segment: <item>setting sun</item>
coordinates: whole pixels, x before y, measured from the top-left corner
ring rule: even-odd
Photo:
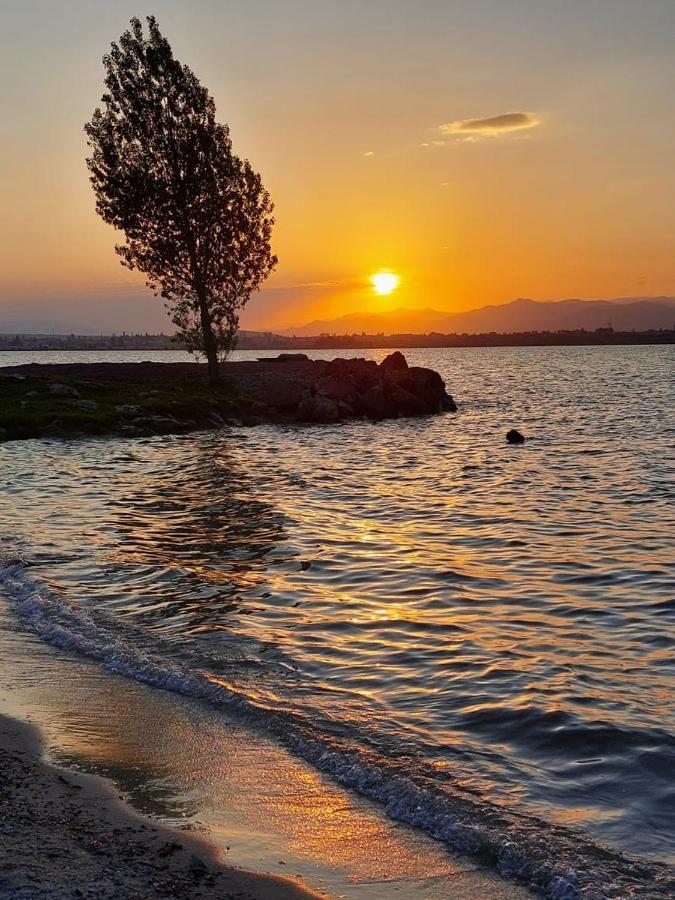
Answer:
[[[389,272],[379,272],[371,276],[370,280],[376,293],[380,295],[388,295],[398,287],[400,278],[397,275]]]

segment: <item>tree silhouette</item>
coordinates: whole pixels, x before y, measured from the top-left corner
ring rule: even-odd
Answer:
[[[189,68],[176,60],[154,17],[147,17],[147,38],[139,18],[131,19],[130,27],[104,58],[106,92],[85,129],[91,153],[87,161],[98,212],[105,221],[124,232],[127,241],[115,248],[126,267],[142,271],[155,294],[162,297],[188,348],[206,355],[210,380],[218,379],[218,362],[231,350],[238,325],[239,311],[278,263],[270,248],[273,205],[258,172],[233,153],[228,125],[216,123],[214,100]]]

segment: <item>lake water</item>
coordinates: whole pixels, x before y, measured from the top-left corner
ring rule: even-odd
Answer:
[[[324,773],[384,805],[389,815],[483,858],[561,898],[614,889],[603,896],[629,896],[670,897],[674,883],[661,863],[675,861],[674,569],[675,349],[670,347],[406,349],[408,362],[440,370],[459,413],[416,420],[301,427],[260,427],[159,438],[16,442],[0,446],[3,485],[0,531],[5,584],[18,623],[63,649],[92,658],[109,670],[237,711]],[[183,359],[183,353],[0,353],[0,366],[29,361]],[[524,446],[508,446],[503,435],[514,426],[529,436]],[[378,360],[388,351],[365,351]]]

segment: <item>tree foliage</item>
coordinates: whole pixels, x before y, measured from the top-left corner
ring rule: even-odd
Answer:
[[[147,34],[137,17],[104,58],[106,92],[86,128],[90,153],[87,162],[99,212],[103,219],[125,233],[126,241],[115,248],[126,267],[142,271],[154,293],[163,297],[173,320],[190,349],[206,354],[211,377],[217,377],[218,362],[232,347],[240,310],[274,268],[277,261],[270,248],[273,205],[261,179],[248,162],[233,154],[228,125],[217,123],[214,100],[189,68],[176,60],[154,17],[147,17]]]

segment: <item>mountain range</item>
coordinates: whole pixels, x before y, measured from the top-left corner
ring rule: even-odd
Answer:
[[[491,305],[454,314],[432,309],[399,309],[378,313],[351,313],[335,319],[313,321],[301,326],[276,331],[284,335],[313,336],[324,334],[426,334],[434,332],[444,334],[578,330],[592,331],[598,328],[611,326],[616,331],[675,329],[675,297],[659,297],[629,297],[610,300],[588,300],[572,299],[557,301],[539,301],[520,299],[501,305]]]

